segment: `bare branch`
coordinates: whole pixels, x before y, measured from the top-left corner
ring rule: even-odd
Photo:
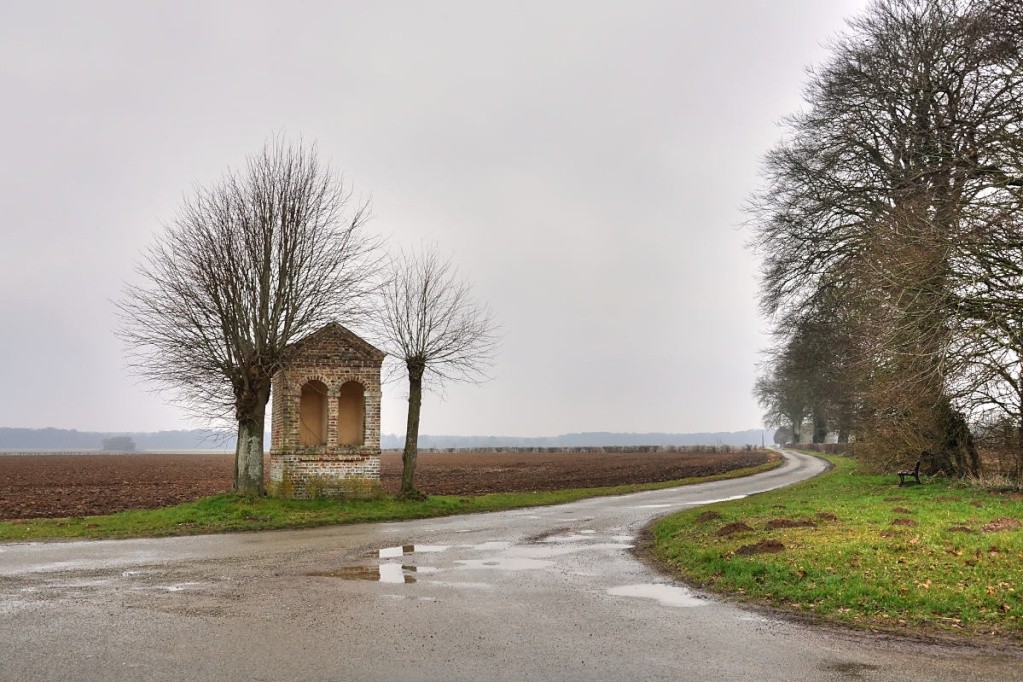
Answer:
[[[217,184],[195,190],[136,266],[137,282],[126,285],[117,306],[120,320],[119,334],[130,349],[130,367],[193,414],[208,419],[234,419],[239,422],[238,477],[235,482],[262,491],[262,439],[265,407],[270,395],[270,379],[283,363],[288,345],[334,319],[357,325],[369,318],[379,262],[378,241],[364,233],[367,205],[353,205],[351,192],[337,173],[319,162],[315,148],[274,138],[249,159],[243,172],[228,171]]]

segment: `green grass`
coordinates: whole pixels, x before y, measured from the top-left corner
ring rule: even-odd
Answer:
[[[842,457],[827,457],[836,467],[830,472],[795,487],[669,516],[652,525],[654,555],[688,582],[741,599],[816,615],[858,627],[935,634],[945,631],[1023,639],[1023,529],[994,530],[999,519],[1023,519],[1023,501],[1017,496],[1000,495],[953,485],[944,480],[924,479],[924,485],[900,488],[894,475],[874,476],[857,473],[855,461]],[[781,552],[744,555],[742,550],[770,540],[785,546]],[[769,521],[812,521],[813,527],[767,529]],[[718,535],[724,525],[742,522],[751,528],[728,536]],[[712,510],[721,518],[709,518]]]
[[[389,495],[371,500],[336,501],[328,500],[288,500],[276,498],[253,499],[227,494],[202,499],[198,501],[160,509],[128,511],[116,514],[78,518],[15,520],[0,522],[0,542],[69,539],[100,539],[186,535],[308,527],[357,523],[406,520],[564,503],[595,496],[618,495],[750,475],[777,467],[782,462],[774,461],[755,467],[740,469],[715,476],[682,479],[648,484],[634,484],[609,487],[568,489],[546,492],[489,494],[476,496],[432,496],[424,501],[398,501]]]

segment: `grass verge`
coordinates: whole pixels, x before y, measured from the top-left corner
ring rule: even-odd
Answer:
[[[231,494],[218,495],[193,502],[159,509],[127,511],[110,515],[53,519],[12,520],[0,522],[0,542],[72,539],[109,539],[139,537],[154,537],[310,527],[370,522],[395,521],[501,510],[564,503],[590,497],[624,494],[746,476],[772,469],[780,465],[781,459],[758,466],[740,469],[714,476],[681,479],[656,483],[524,493],[502,493],[472,496],[432,496],[426,500],[400,502],[389,496],[371,500],[347,501],[317,500],[289,500],[274,498],[251,499]]]
[[[836,466],[830,472],[795,487],[668,516],[652,525],[651,554],[687,582],[744,600],[817,616],[861,628],[938,635],[953,632],[1023,641],[1023,496],[997,494],[956,486],[942,480],[926,480],[924,485],[899,488],[895,477],[858,474],[854,460],[842,457],[826,457]]]

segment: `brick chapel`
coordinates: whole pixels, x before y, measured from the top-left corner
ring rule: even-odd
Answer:
[[[340,324],[331,323],[291,345],[286,363],[272,378],[272,399],[269,492],[274,495],[297,498],[337,497],[363,497],[375,495],[380,490],[380,428],[381,366],[385,354]]]

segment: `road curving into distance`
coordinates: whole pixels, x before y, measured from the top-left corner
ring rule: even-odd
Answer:
[[[689,590],[637,561],[629,551],[638,532],[651,520],[672,511],[753,494],[795,483],[824,471],[824,461],[788,451],[783,467],[750,477],[547,507],[418,521],[288,531],[158,539],[0,545],[0,680],[208,680],[298,679],[309,680],[808,680],[829,679],[900,680],[1023,679],[1023,661],[1016,654],[917,644],[784,622]]]

